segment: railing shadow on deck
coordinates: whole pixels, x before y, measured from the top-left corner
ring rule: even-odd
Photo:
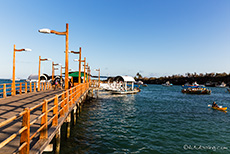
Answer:
[[[20,121],[21,127],[17,129],[14,133],[10,134],[3,140],[1,140],[0,146],[0,150],[5,147],[11,142],[20,136],[20,140],[18,144],[19,145],[13,153],[29,153],[35,152],[36,154],[38,144],[46,142],[50,142],[50,141],[54,135],[55,131],[60,128],[65,119],[69,116],[73,108],[78,104],[82,97],[89,89],[89,82],[85,83],[82,83],[70,89],[65,91],[58,95],[56,95],[52,98],[44,101],[39,104],[29,108],[25,108],[23,111],[0,123],[0,130],[10,126],[11,128],[10,124],[14,124],[15,122]]]

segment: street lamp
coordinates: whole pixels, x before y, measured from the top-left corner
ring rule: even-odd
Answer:
[[[17,52],[28,51],[32,51],[32,50],[27,48],[21,49],[16,49],[16,45],[14,43],[13,57],[13,69],[12,84],[11,88],[12,90],[11,94],[12,96],[16,95],[15,78],[15,53]]]
[[[90,83],[91,80],[91,74],[90,65],[88,68],[89,74],[89,78],[88,79]]]
[[[52,81],[54,81],[54,71],[57,70],[58,70],[58,68],[54,68],[54,66],[58,66],[59,65],[60,66],[62,64],[56,63],[55,65],[53,61],[52,63]]]
[[[85,81],[85,67],[86,59],[84,56],[84,60],[81,60],[80,57],[81,59],[81,55],[80,53],[79,59],[78,59],[74,59],[74,61],[79,61],[79,76],[78,81],[80,85],[81,79],[80,81],[81,77],[81,62],[84,62],[84,77],[83,84]],[[81,53],[81,49],[80,47],[80,51]]]
[[[78,82],[80,85],[81,81],[81,61],[80,63],[81,57],[81,46],[79,49],[78,55],[79,53],[79,60],[75,59],[73,60],[75,61],[79,61],[79,71]]]
[[[88,69],[89,71],[88,67],[89,69],[88,62],[86,66],[85,64],[84,66],[87,71],[86,72],[87,75],[86,82],[88,82],[88,72],[89,74]]]
[[[50,34],[51,33],[58,35],[65,35],[66,37],[66,48],[65,52],[66,50],[65,55],[65,90],[69,89],[68,88],[68,47],[69,41],[68,36],[69,38],[68,34],[69,36],[68,32],[69,34],[69,26],[67,22],[66,25],[66,31],[64,32],[58,32],[54,30],[46,29],[40,29],[39,32],[42,33]]]
[[[100,67],[99,69],[95,69],[96,72],[97,70],[99,74],[98,75],[99,81],[99,85],[98,85],[100,88]]]
[[[41,56],[39,56],[39,64],[38,77],[38,91],[40,91],[40,73],[41,65],[41,61],[52,61],[50,60],[52,59],[48,58],[41,59]]]

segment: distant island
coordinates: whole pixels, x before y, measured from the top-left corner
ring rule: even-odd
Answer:
[[[206,74],[200,73],[201,74],[193,73],[187,73],[184,75],[176,75],[160,77],[159,78],[153,77],[147,78],[149,77],[141,77],[143,76],[139,73],[136,74],[135,79],[137,81],[142,81],[147,84],[162,84],[168,81],[174,85],[183,85],[187,83],[191,83],[196,82],[199,84],[205,85],[208,86],[214,86],[212,87],[219,85],[223,82],[228,86],[230,86],[230,74],[228,74],[224,72],[225,73],[204,73]]]

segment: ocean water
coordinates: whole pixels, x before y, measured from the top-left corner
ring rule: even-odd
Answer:
[[[71,131],[71,137],[67,140],[62,139],[61,148],[61,154],[74,153],[96,153],[100,154],[109,153],[142,153],[151,154],[164,153],[168,154],[189,153],[230,153],[230,111],[226,113],[211,109],[207,106],[214,101],[219,105],[225,106],[230,108],[230,95],[225,88],[211,88],[213,94],[209,95],[196,95],[182,94],[180,86],[166,87],[159,85],[148,85],[148,87],[143,87],[141,92],[135,95],[111,95],[107,92],[100,93],[98,98],[85,103],[77,123]]]

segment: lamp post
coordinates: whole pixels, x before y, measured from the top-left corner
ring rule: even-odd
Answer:
[[[13,71],[12,80],[12,84],[11,88],[12,90],[11,94],[12,96],[16,95],[15,78],[15,54],[16,52],[27,51],[32,51],[32,50],[27,48],[23,49],[16,49],[16,45],[14,43],[13,57]]]
[[[79,60],[81,59],[81,46],[79,49],[79,52],[73,51],[68,51],[69,53],[78,54],[79,54]],[[81,65],[79,61],[79,71],[78,83],[80,84],[80,78],[81,72],[80,74],[81,69],[81,67],[80,69]],[[78,60],[75,59],[74,61],[78,61]]]
[[[95,69],[95,71],[98,71],[98,75],[99,81],[98,87],[100,87],[100,67],[99,69]]]
[[[52,80],[54,80],[54,73],[55,75],[54,71],[57,70],[58,70],[58,68],[54,68],[54,66],[56,66],[61,65],[59,63],[55,64],[54,63],[53,61],[52,64]]]
[[[81,60],[80,57],[81,59],[81,55],[80,53],[79,59],[78,59],[74,59],[74,61],[79,61],[79,74],[78,81],[80,85],[81,81],[81,62],[84,62],[84,77],[83,84],[85,81],[84,82],[85,78],[85,65],[86,59],[84,56],[84,60]],[[80,50],[81,52],[81,49]]]
[[[52,59],[48,58],[41,59],[41,56],[39,56],[39,63],[38,76],[38,91],[40,91],[40,75],[41,65],[41,61],[52,61],[50,60]]]
[[[91,82],[91,74],[90,65],[89,68],[89,82]]]
[[[69,38],[68,40],[69,36],[68,37],[69,33],[68,35],[69,31],[69,26],[67,22],[66,24],[66,31],[64,32],[58,32],[54,30],[46,29],[40,29],[39,32],[41,33],[45,33],[49,34],[52,33],[58,35],[65,35],[66,37],[66,48],[65,52],[66,50],[65,55],[65,90],[69,89],[68,88],[68,50]]]
[[[86,82],[88,82],[88,63],[85,65],[84,66],[86,70],[86,73],[87,77],[86,78]]]

